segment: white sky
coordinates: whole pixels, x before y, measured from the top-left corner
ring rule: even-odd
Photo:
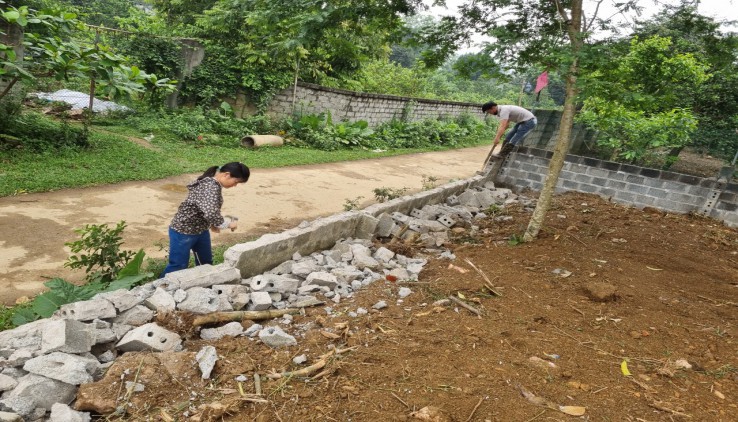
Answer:
[[[718,21],[730,20],[738,21],[738,0],[701,0],[698,7],[700,14],[711,17]],[[646,20],[662,9],[664,4],[678,5],[680,0],[640,0],[638,4],[644,8],[640,17],[634,15],[615,17],[616,21],[622,21],[625,26],[632,24],[635,18]],[[454,14],[458,6],[469,0],[446,0],[447,7],[432,7],[425,13],[439,17]],[[613,15],[617,9],[612,5],[619,0],[603,0],[597,15],[602,18],[607,18]],[[584,0],[584,8],[586,16],[591,16],[597,4],[597,0]],[[723,26],[723,31],[738,31],[738,25]],[[473,46],[459,50],[460,53],[479,51]],[[476,44],[485,39],[481,36],[474,37]],[[433,0],[424,0],[425,4],[431,5]]]

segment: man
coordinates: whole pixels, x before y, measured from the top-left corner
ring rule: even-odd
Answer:
[[[482,112],[495,116],[500,122],[493,144],[492,150],[494,151],[500,140],[508,128],[511,121],[515,124],[513,128],[506,136],[499,154],[492,154],[492,157],[498,158],[507,156],[513,149],[517,145],[521,144],[525,137],[534,129],[537,124],[537,119],[531,112],[524,108],[512,105],[498,105],[494,102],[489,101],[482,106]]]

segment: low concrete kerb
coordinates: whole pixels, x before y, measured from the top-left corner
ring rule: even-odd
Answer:
[[[238,269],[242,278],[248,278],[267,271],[292,258],[295,253],[305,256],[317,251],[331,248],[338,240],[347,238],[370,239],[373,235],[378,222],[377,217],[384,213],[400,212],[407,214],[413,209],[429,205],[443,203],[449,196],[458,194],[470,188],[482,185],[493,179],[491,174],[477,176],[453,182],[431,189],[398,198],[382,203],[374,204],[362,210],[344,212],[315,220],[307,224],[276,234],[267,234],[252,242],[235,245],[227,250],[224,255],[224,263]]]

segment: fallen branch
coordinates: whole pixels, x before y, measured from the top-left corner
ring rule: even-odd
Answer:
[[[256,320],[272,319],[283,316],[288,314],[293,315],[301,313],[299,308],[289,308],[287,309],[273,309],[261,311],[247,311],[217,312],[196,317],[193,322],[193,326],[197,327],[208,324],[233,321]]]
[[[469,416],[466,420],[465,422],[467,422],[471,421],[475,413],[482,403],[484,399],[484,397],[482,397],[474,408]]]
[[[267,374],[266,377],[270,379],[275,379],[297,377],[306,377],[315,373],[326,366],[330,357],[334,355],[338,355],[357,348],[359,346],[355,346],[344,349],[333,349],[327,353],[321,356],[319,360],[314,364],[296,371],[290,371],[279,373],[275,373]]]
[[[327,363],[327,359],[322,359],[314,364],[296,371],[277,373],[266,374],[266,377],[270,379],[275,379],[297,377],[304,377],[309,376],[321,369],[324,368]]]
[[[449,299],[453,302],[475,314],[479,317],[481,318],[481,312],[477,309],[467,304],[461,300],[455,297],[456,296],[449,295],[448,298]]]
[[[392,392],[391,391],[391,395],[400,402],[407,408],[410,409],[410,406],[404,401],[399,397]]]
[[[662,404],[663,403],[652,399],[648,399],[648,405],[658,410],[668,412],[675,415],[684,417],[689,418],[691,418],[691,415],[681,412],[675,410],[667,407]]]
[[[579,313],[584,317],[585,317],[585,313],[577,308],[570,304],[568,304],[570,307]]]
[[[465,261],[482,276],[485,281],[485,287],[492,293],[497,296],[501,297],[502,295],[497,291],[495,289],[491,281],[490,280],[483,271],[482,271],[477,267],[467,258],[465,258]]]

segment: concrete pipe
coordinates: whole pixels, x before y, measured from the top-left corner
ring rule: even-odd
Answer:
[[[257,148],[263,146],[282,146],[284,142],[282,137],[274,135],[249,135],[241,138],[241,146],[248,148]]]

